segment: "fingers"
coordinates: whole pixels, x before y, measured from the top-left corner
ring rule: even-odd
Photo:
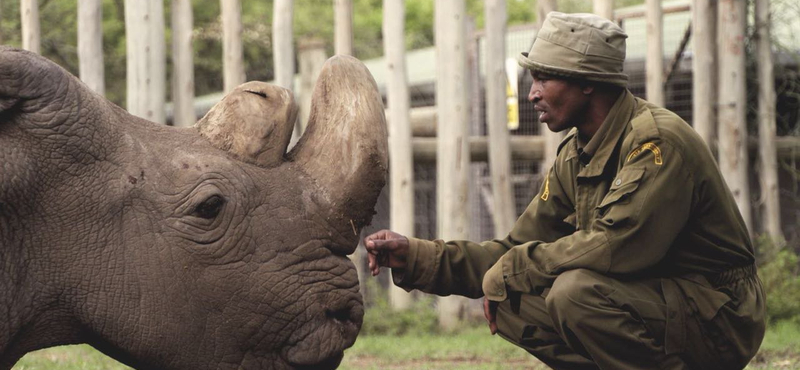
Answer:
[[[368,265],[372,276],[376,276],[379,275],[380,271],[380,267],[378,264],[377,257],[375,254],[369,253],[367,254],[368,258]]]
[[[395,234],[389,230],[385,229],[379,231],[369,235],[363,239],[366,242],[372,240],[382,240],[391,239],[391,234]]]

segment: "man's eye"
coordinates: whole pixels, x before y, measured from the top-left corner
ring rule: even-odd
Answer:
[[[199,217],[205,219],[212,219],[216,217],[220,212],[225,203],[225,199],[218,195],[212,195],[196,206],[192,213],[193,216]]]

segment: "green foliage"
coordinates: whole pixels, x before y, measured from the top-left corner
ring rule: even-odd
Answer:
[[[409,309],[397,311],[390,306],[387,291],[380,288],[373,278],[366,283],[370,292],[371,300],[367,306],[360,335],[387,335],[391,336],[402,335],[413,335],[434,334],[439,332],[438,317],[434,305],[434,298],[429,296],[421,297],[415,301]]]
[[[799,258],[796,252],[791,249],[781,246],[777,246],[763,236],[757,243],[762,262],[759,268],[759,273],[766,295],[768,320],[772,322],[783,320],[800,320],[800,271]]]

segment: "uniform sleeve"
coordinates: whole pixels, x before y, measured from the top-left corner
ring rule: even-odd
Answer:
[[[454,241],[409,239],[410,243],[406,269],[394,269],[392,273],[395,284],[407,290],[418,289],[425,292],[440,295],[455,294],[475,298],[483,296],[482,283],[486,272],[506,253],[514,247],[530,240],[542,240],[553,241],[574,231],[574,227],[563,220],[575,211],[560,183],[553,178],[552,169],[537,195],[517,222],[507,237],[478,243],[467,241]]]
[[[508,292],[536,293],[551,285],[556,276],[563,271],[581,268],[588,269],[602,273],[625,274],[639,272],[658,263],[667,253],[674,240],[687,222],[691,206],[693,190],[691,175],[679,153],[666,143],[648,143],[629,153],[606,195],[594,211],[594,216],[588,229],[580,230],[552,242],[532,241],[514,246],[488,272],[482,288],[490,300],[504,300]]]

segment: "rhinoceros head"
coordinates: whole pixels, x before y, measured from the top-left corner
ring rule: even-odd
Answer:
[[[359,230],[370,222],[373,206],[385,180],[387,167],[386,130],[381,100],[372,77],[361,63],[351,57],[334,57],[323,67],[316,87],[307,131],[290,153],[286,153],[297,108],[288,90],[255,81],[236,88],[191,129],[158,125],[132,116],[87,89],[80,81],[46,59],[24,51],[0,47],[0,318],[0,368],[8,368],[27,351],[60,344],[87,343],[133,367],[165,369],[291,368],[331,368],[338,365],[344,349],[353,344],[364,316],[355,269],[347,257],[357,245]]]

